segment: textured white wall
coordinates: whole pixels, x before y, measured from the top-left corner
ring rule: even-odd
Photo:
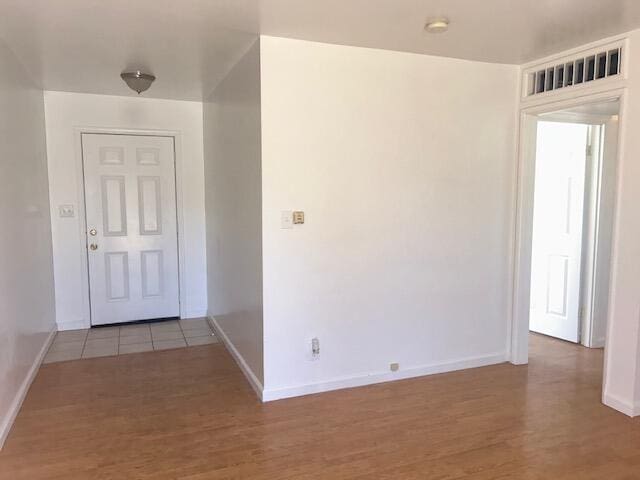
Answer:
[[[613,239],[612,263],[605,357],[604,403],[631,415],[640,415],[640,294],[638,288],[640,281],[640,217],[637,212],[640,201],[640,163],[638,159],[640,152],[640,137],[637,132],[640,125],[640,30],[630,33],[627,55],[628,77],[625,100],[622,105],[622,116],[620,122],[620,135],[618,175],[618,185],[616,199],[616,214]]]
[[[35,366],[51,332],[55,329],[54,288],[45,137],[43,92],[29,84],[28,76],[12,53],[0,41],[0,225],[0,345],[0,448],[20,404],[21,395],[27,390],[30,369]]]
[[[262,37],[262,148],[265,375],[266,398],[272,398],[410,375],[503,361],[508,347],[510,258],[515,158],[515,119],[518,73],[516,67],[268,37]],[[305,210],[306,223],[290,230],[280,229],[281,210]],[[310,361],[310,340],[320,338],[320,360]],[[389,374],[389,363],[400,363],[400,373]]]
[[[183,267],[185,276],[181,289],[185,291],[186,308],[181,306],[187,317],[202,316],[206,314],[206,233],[204,207],[203,151],[202,130],[202,103],[194,102],[46,91],[44,95],[45,103],[55,273],[57,322],[60,329],[89,327],[89,311],[87,301],[86,265],[82,262],[86,259],[85,244],[79,215],[82,196],[82,160],[78,152],[76,127],[174,131],[180,132],[181,160],[177,166],[177,174],[182,183],[183,246],[185,254]],[[60,218],[58,214],[59,205],[74,205],[76,213],[75,218]]]
[[[260,46],[257,40],[217,87],[204,105],[207,237],[209,313],[251,370],[258,383],[263,382],[262,258],[261,191],[261,121],[260,98]]]

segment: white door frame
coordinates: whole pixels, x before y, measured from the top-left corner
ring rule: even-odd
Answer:
[[[584,93],[536,104],[532,106],[524,106],[520,109],[519,120],[518,160],[517,169],[517,188],[515,214],[515,240],[513,258],[513,283],[512,288],[510,362],[517,365],[528,363],[528,346],[532,247],[535,164],[536,140],[535,129],[531,128],[539,115],[565,109],[596,103],[619,100],[620,104],[618,138],[618,145],[621,145],[626,97],[626,90],[622,88],[612,88],[612,89],[584,95]],[[617,149],[616,162],[619,166],[622,148]],[[614,219],[618,206],[614,206]]]
[[[182,135],[181,131],[133,129],[98,127],[74,127],[74,142],[76,154],[76,175],[77,179],[79,231],[81,249],[80,253],[81,267],[83,310],[83,316],[86,323],[84,328],[89,328],[91,323],[89,274],[86,242],[87,228],[86,221],[83,155],[81,138],[83,134],[109,134],[114,135],[172,137],[174,143],[175,178],[176,186],[176,201],[178,244],[178,264],[179,304],[180,318],[186,318],[188,310],[187,306],[185,285],[186,273],[185,269],[184,232],[184,204],[183,200],[184,182],[182,171],[183,160],[182,155]]]

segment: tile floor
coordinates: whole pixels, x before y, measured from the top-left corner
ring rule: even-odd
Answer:
[[[43,362],[49,363],[86,358],[108,356],[209,344],[218,342],[212,331],[206,318],[200,318],[121,326],[106,327],[58,332]]]

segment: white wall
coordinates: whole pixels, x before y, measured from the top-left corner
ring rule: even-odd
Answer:
[[[508,350],[510,269],[515,153],[515,123],[518,71],[516,67],[268,37],[262,37],[262,84],[262,148],[265,374],[265,399],[503,361]],[[305,210],[306,223],[290,230],[280,229],[280,211]],[[310,362],[310,340],[317,335],[320,341],[320,359]],[[389,374],[391,361],[400,363],[400,372]]]
[[[204,106],[205,151],[207,206],[207,241],[209,312],[231,350],[243,359],[239,361],[257,389],[262,389],[263,373],[262,261],[261,200],[260,46],[257,40],[216,88]]]
[[[620,123],[621,135],[618,175],[617,207],[613,240],[613,257],[605,358],[604,402],[609,405],[630,415],[640,415],[640,292],[638,288],[640,281],[640,216],[637,209],[640,202],[640,137],[637,132],[640,127],[640,29],[630,34],[627,55],[628,78]]]
[[[0,448],[18,411],[21,401],[38,366],[48,342],[55,328],[54,290],[46,156],[43,93],[29,84],[29,76],[5,45],[0,40],[0,225],[0,340]]]
[[[180,135],[177,170],[179,206],[181,195],[185,259],[181,259],[185,282],[180,287],[185,293],[181,307],[185,317],[205,316],[206,310],[206,239],[204,209],[203,153],[202,130],[202,103],[192,102],[46,91],[44,95],[45,102],[53,239],[57,321],[60,329],[83,328],[89,326],[89,311],[86,274],[86,256],[84,233],[81,229],[82,170],[76,128],[87,127],[140,130],[177,131]],[[60,218],[58,212],[59,205],[74,205],[76,213],[75,218]]]

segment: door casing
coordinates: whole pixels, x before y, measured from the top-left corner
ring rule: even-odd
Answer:
[[[75,158],[78,199],[78,209],[79,229],[78,233],[82,246],[79,252],[81,264],[83,311],[84,324],[82,328],[89,328],[91,324],[88,259],[86,245],[87,230],[85,204],[82,145],[81,138],[82,134],[110,134],[169,137],[173,138],[174,146],[176,193],[177,226],[178,236],[178,255],[179,309],[181,318],[186,318],[188,310],[185,282],[187,274],[185,269],[184,232],[184,204],[183,200],[184,184],[184,177],[182,173],[183,160],[182,153],[182,135],[181,131],[163,130],[129,129],[101,127],[75,127],[74,132]]]
[[[534,185],[536,142],[536,129],[531,127],[540,115],[591,104],[617,100],[620,102],[618,140],[618,148],[623,129],[619,127],[624,123],[624,115],[626,103],[626,90],[622,88],[614,88],[610,90],[543,103],[520,109],[518,116],[518,161],[515,182],[514,237],[513,251],[511,259],[513,276],[511,298],[509,307],[511,312],[509,352],[510,362],[516,365],[527,364],[529,353],[528,345],[531,275],[531,263],[533,224]],[[616,166],[620,163],[621,148],[616,151]],[[615,217],[616,206],[614,205],[613,213]]]

